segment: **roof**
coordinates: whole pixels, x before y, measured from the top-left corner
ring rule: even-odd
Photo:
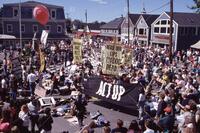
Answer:
[[[129,16],[131,20],[134,25],[136,24],[139,18],[142,14],[129,14]]]
[[[181,25],[186,26],[184,25],[195,26],[200,25],[200,14],[194,13],[190,13],[178,12],[174,12],[174,21],[175,21],[179,24],[177,25]],[[169,16],[170,16],[170,12],[166,12]]]
[[[124,19],[124,17],[119,17],[121,18],[117,18],[111,21],[106,24],[103,25],[99,28],[104,29],[119,29],[120,28],[122,23]]]
[[[152,26],[150,25],[160,16],[158,15],[146,14],[142,14],[142,15],[148,26]]]
[[[100,26],[102,26],[98,23],[89,23],[87,24],[90,30],[100,30]]]
[[[27,2],[23,2],[22,1],[21,6],[29,6],[34,7],[34,6],[42,4],[43,5],[48,7],[61,8],[65,8],[62,6],[53,5],[49,4],[35,1],[25,1]],[[7,4],[3,4],[6,6],[19,6],[19,3],[9,3]]]
[[[200,49],[200,42],[199,40],[196,44],[189,46],[192,48],[196,49]]]

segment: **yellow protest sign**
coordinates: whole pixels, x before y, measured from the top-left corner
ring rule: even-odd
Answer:
[[[79,39],[75,39],[73,42],[73,59],[74,63],[81,63],[82,61],[82,49],[81,40]]]
[[[45,67],[45,58],[44,53],[40,50],[42,49],[39,49],[40,59],[40,67],[39,71],[40,73],[44,71]]]

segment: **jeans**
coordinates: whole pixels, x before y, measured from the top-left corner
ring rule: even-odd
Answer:
[[[16,100],[17,94],[17,92],[12,90],[11,91],[10,96],[11,100]]]
[[[34,82],[30,83],[32,82],[29,82],[29,88],[32,96],[33,94],[34,96],[35,87],[35,83]]]
[[[38,120],[39,119],[39,115],[32,115],[31,118],[31,132],[34,133],[35,133],[35,126],[36,124],[38,128],[39,125]]]

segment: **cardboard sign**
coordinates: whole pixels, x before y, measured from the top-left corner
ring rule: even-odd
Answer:
[[[80,41],[76,40],[74,40],[73,47],[73,59],[74,63],[81,63],[82,61],[82,46]]]
[[[104,58],[100,60],[104,61],[102,62],[103,66],[102,70],[104,74],[113,75],[118,75],[119,73],[122,57],[122,47],[121,45],[113,44],[110,44],[106,45],[104,56],[101,56]]]
[[[38,85],[40,84],[37,84],[35,90],[35,92],[34,93],[39,96],[41,97],[45,97],[46,95],[47,90],[46,90],[43,88]]]
[[[56,105],[56,102],[54,98],[52,97],[43,97],[39,99],[39,101],[42,107],[45,106],[49,106]]]

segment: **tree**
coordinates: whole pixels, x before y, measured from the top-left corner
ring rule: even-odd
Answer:
[[[196,10],[197,13],[200,13],[200,0],[193,0],[194,4],[193,6],[189,7],[190,9],[195,10]]]

